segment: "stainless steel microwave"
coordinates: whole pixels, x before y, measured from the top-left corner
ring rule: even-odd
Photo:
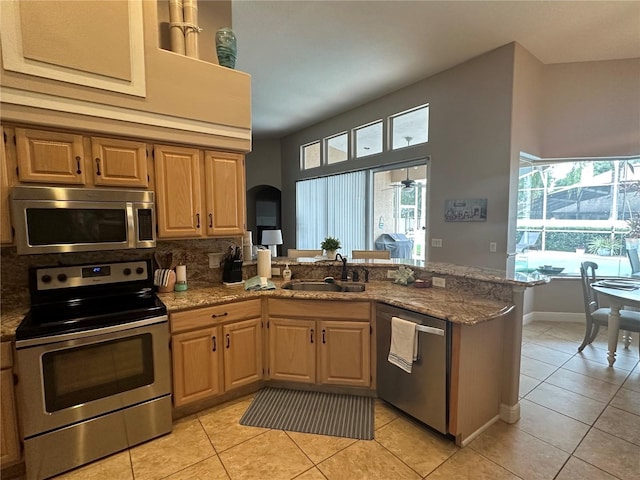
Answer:
[[[11,192],[11,207],[17,250],[18,254],[60,253],[73,252],[145,248],[156,247],[154,193],[150,191],[118,190],[29,186],[15,186]]]

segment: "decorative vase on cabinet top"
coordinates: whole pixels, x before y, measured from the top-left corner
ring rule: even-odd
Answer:
[[[223,27],[218,29],[215,36],[216,49],[219,65],[234,69],[235,65],[237,53],[237,44],[234,32],[229,27]]]

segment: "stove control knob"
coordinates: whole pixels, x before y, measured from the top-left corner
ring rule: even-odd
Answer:
[[[129,268],[125,268],[123,272],[125,276],[129,276],[131,273],[131,269]]]
[[[57,278],[59,282],[63,283],[67,281],[67,275],[62,273],[60,274],[58,274]]]
[[[140,275],[144,273],[144,268],[142,267],[137,267],[136,272],[139,276]]]
[[[46,274],[42,276],[41,281],[46,284],[51,282],[52,278],[50,275]]]

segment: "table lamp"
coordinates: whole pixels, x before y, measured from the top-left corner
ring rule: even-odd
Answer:
[[[271,252],[271,257],[277,257],[277,245],[283,245],[282,231],[278,229],[276,230],[264,230],[262,233],[262,245],[268,245]]]

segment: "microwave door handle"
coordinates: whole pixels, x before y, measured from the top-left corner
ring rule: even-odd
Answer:
[[[134,214],[134,205],[130,202],[126,202],[127,222],[127,230],[128,244],[130,248],[136,248],[137,244],[136,217]]]

